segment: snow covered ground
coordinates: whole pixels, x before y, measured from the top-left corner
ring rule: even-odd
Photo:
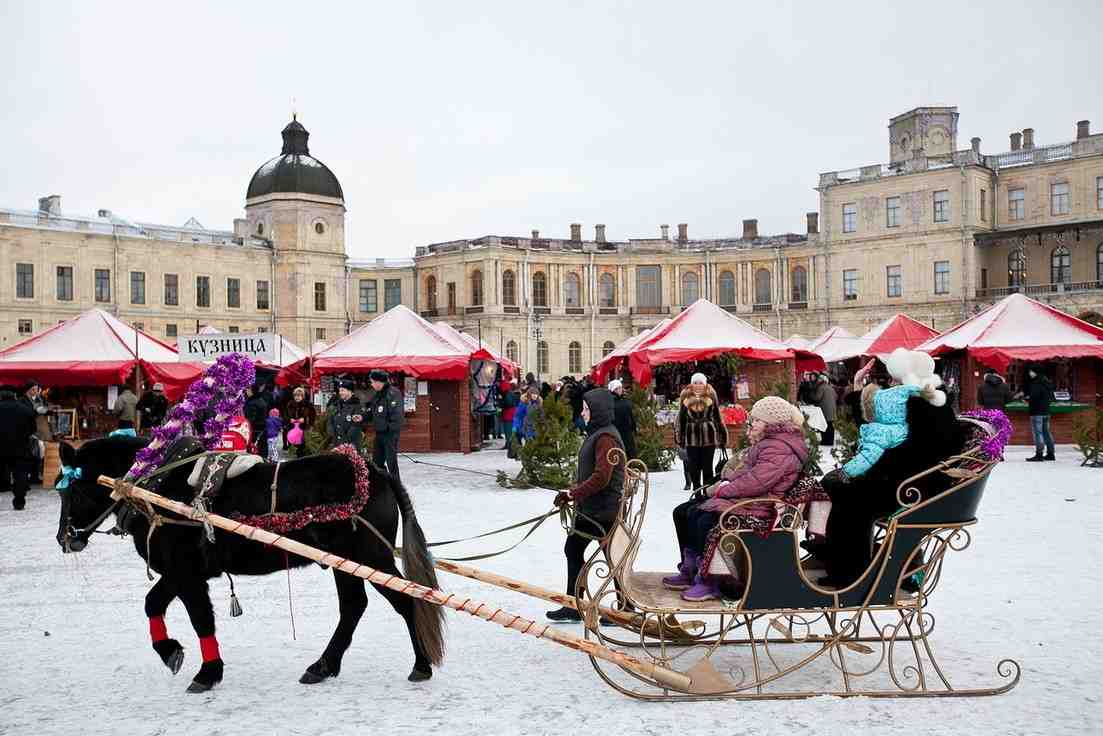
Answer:
[[[1100,732],[1103,662],[1097,635],[1103,627],[1103,613],[1097,601],[1103,578],[1095,531],[1103,527],[1103,471],[1079,468],[1074,449],[1061,447],[1057,463],[1025,463],[1027,448],[1012,448],[990,482],[970,549],[950,557],[930,608],[938,620],[934,637],[944,669],[958,687],[994,685],[996,661],[1011,656],[1023,666],[1022,682],[1007,695],[978,699],[894,700],[820,698],[802,701],[648,704],[625,698],[600,681],[585,656],[450,612],[447,662],[427,684],[406,682],[413,658],[402,622],[375,592],[338,679],[308,688],[296,680],[327,642],[338,613],[332,574],[314,566],[290,574],[297,638],[292,640],[285,575],[236,579],[245,616],[229,618],[227,582],[211,581],[227,678],[213,692],[197,696],[183,693],[199,664],[198,646],[181,605],[174,602],[167,617],[168,629],[187,648],[187,661],[174,679],[150,647],[142,603],[149,584],[131,542],[97,536],[83,554],[62,556],[54,540],[59,502],[51,490],[33,490],[25,512],[12,512],[7,495],[0,500],[0,734],[102,733],[129,734],[376,733],[518,734],[845,733],[1055,734]],[[462,537],[535,515],[551,505],[547,491],[503,491],[491,478],[402,461],[402,471],[429,539]],[[561,529],[548,523],[516,551],[478,565],[557,590],[565,584]],[[684,498],[681,471],[654,475],[648,530],[638,567],[663,570],[674,562],[669,510]],[[539,620],[548,607],[543,602],[442,573],[443,587]],[[418,456],[426,461],[479,470],[517,469],[499,450],[466,456]],[[448,551],[455,556],[504,547],[501,539]]]

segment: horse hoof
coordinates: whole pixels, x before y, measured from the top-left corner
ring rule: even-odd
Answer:
[[[413,682],[420,682],[429,680],[432,676],[432,670],[424,671],[420,670],[415,667],[408,676],[408,681]]]
[[[336,677],[338,673],[331,670],[324,659],[320,659],[308,667],[298,682],[302,684],[317,684],[331,677]]]
[[[153,648],[161,658],[165,666],[175,675],[179,672],[184,661],[185,655],[183,647],[175,639],[164,639],[153,643]]]
[[[174,675],[178,674],[184,661],[184,650],[181,648],[172,653],[165,662],[166,665]]]
[[[213,683],[205,683],[197,680],[193,680],[186,690],[187,693],[192,694],[207,692],[213,688]]]
[[[210,690],[223,679],[224,669],[224,665],[221,659],[205,661],[199,671],[187,689],[187,693],[202,693]]]

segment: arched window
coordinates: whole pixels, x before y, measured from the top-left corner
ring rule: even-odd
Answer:
[[[755,283],[755,305],[768,305],[772,303],[772,293],[771,274],[766,268],[761,268],[756,271],[754,279]]]
[[[547,307],[547,284],[546,275],[540,271],[536,271],[532,277],[532,293],[533,305],[537,307]]]
[[[687,306],[692,304],[697,301],[699,297],[698,278],[697,273],[692,271],[687,271],[682,276],[682,305]]]
[[[796,266],[791,273],[791,302],[807,302],[807,270],[802,266]]]
[[[1008,254],[1008,287],[1015,287],[1024,285],[1026,278],[1027,259],[1026,259],[1025,249],[1019,248]]]
[[[502,277],[503,297],[503,305],[516,305],[516,288],[515,275],[512,270],[505,270]]]
[[[481,306],[483,303],[483,278],[481,270],[477,269],[471,274],[471,306]]]
[[[602,352],[602,358],[607,357],[615,348],[615,344],[610,341],[605,341],[603,345]]]
[[[581,373],[582,353],[581,344],[577,341],[573,341],[569,344],[568,353],[568,372],[574,374]]]
[[[518,363],[518,346],[516,342],[512,340],[509,340],[506,346],[506,355],[507,359],[514,363]]]
[[[1059,246],[1052,251],[1051,258],[1051,278],[1050,282],[1054,284],[1066,284],[1071,282],[1071,258],[1069,250],[1063,246]]]
[[[1103,282],[1103,243],[1100,243],[1097,247],[1097,281]]]
[[[612,308],[616,307],[616,289],[614,276],[609,273],[604,273],[600,278],[600,307],[607,308]]]
[[[567,274],[564,284],[565,307],[581,307],[580,290],[580,281],[579,276],[572,272]]]
[[[436,310],[437,306],[437,281],[435,276],[429,275],[426,281],[426,306],[428,310]]]
[[[720,304],[724,306],[731,306],[736,304],[736,287],[734,274],[730,271],[725,270],[720,273],[719,280],[719,294]]]
[[[537,372],[540,374],[547,374],[549,371],[549,360],[548,343],[545,341],[539,341],[537,344]]]

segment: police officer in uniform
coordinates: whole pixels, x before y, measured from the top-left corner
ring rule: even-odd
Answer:
[[[380,467],[385,467],[391,475],[398,479],[399,475],[397,460],[400,433],[404,418],[404,399],[399,390],[389,384],[388,375],[384,370],[374,369],[369,375],[374,394],[367,407],[375,434],[373,449],[373,462]]]
[[[342,380],[338,382],[337,400],[331,403],[328,409],[329,432],[333,439],[333,447],[345,444],[350,444],[359,451],[363,435],[363,428],[366,422],[365,412],[357,396],[353,393],[354,385],[351,381]]]

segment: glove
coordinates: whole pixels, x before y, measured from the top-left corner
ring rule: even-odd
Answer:
[[[571,502],[571,496],[566,492],[560,491],[556,496],[553,502],[556,507],[560,508],[566,505]]]

